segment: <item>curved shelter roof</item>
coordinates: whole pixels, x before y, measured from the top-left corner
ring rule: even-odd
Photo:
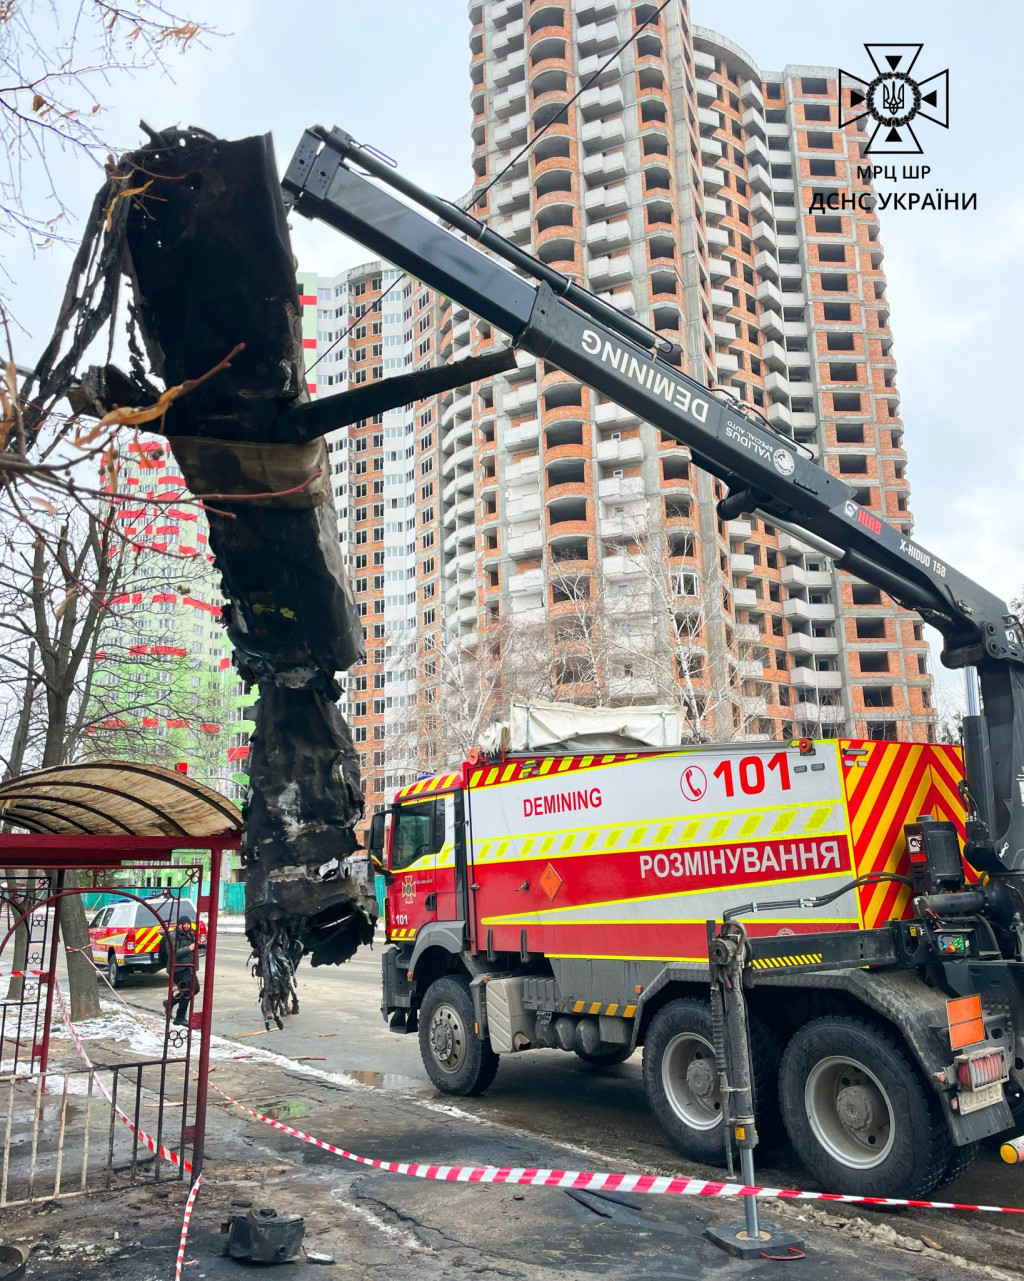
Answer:
[[[186,846],[190,837],[206,837],[236,832],[242,827],[239,809],[216,791],[186,775],[155,765],[113,760],[101,760],[54,767],[26,774],[0,785],[0,820],[29,832],[50,835],[93,835],[180,838]]]

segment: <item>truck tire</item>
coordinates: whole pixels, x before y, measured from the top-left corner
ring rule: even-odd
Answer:
[[[708,1000],[681,998],[670,1002],[656,1012],[646,1033],[643,1060],[644,1086],[650,1108],[668,1139],[682,1155],[704,1164],[723,1165],[726,1159],[725,1136],[714,1051],[711,1008]],[[779,1048],[767,1028],[755,1017],[750,1017],[754,1102],[760,1148],[775,1146],[781,1136],[781,1124],[777,1108]]]
[[[117,963],[116,956],[113,950],[108,952],[107,967],[107,976],[111,987],[116,989],[121,986],[123,978],[122,970]]]
[[[428,988],[418,1015],[418,1032],[421,1057],[426,1071],[434,1086],[443,1093],[465,1096],[481,1094],[492,1083],[499,1064],[499,1057],[486,1042],[475,1033],[475,1014],[468,981],[456,976],[445,976],[434,981]]]
[[[598,1066],[611,1066],[623,1063],[631,1057],[634,1051],[632,1047],[626,1046],[613,1046],[605,1050],[599,1050],[595,1052],[588,1052],[577,1049],[575,1052],[582,1061],[588,1064]]]
[[[924,1198],[958,1169],[951,1140],[938,1098],[922,1079],[898,1035],[868,1020],[845,1016],[827,1016],[810,1022],[796,1032],[783,1054],[780,1076],[780,1100],[785,1127],[800,1159],[826,1190],[856,1195]]]

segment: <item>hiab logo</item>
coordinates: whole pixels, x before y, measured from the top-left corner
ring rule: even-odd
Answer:
[[[869,115],[876,122],[864,154],[885,155],[922,154],[922,148],[910,123],[917,117],[934,122],[944,128],[949,128],[949,71],[945,70],[920,81],[911,75],[924,44],[890,44],[866,43],[864,47],[877,73],[872,80],[866,80],[844,70],[839,72],[840,128]],[[849,90],[849,107],[844,107],[844,90]]]

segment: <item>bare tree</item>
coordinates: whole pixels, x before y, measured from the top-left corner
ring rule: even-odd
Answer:
[[[158,573],[188,573],[188,565],[175,565],[165,557],[138,555],[117,530],[117,503],[92,511],[69,501],[64,508],[34,518],[31,527],[14,526],[4,532],[6,578],[0,590],[0,641],[5,659],[0,667],[0,706],[4,706],[9,733],[0,743],[0,764],[5,781],[29,768],[45,768],[77,760],[103,742],[102,755],[109,755],[112,738],[123,756],[150,750],[153,736],[143,733],[143,719],[156,715],[192,722],[197,708],[181,699],[188,691],[164,689],[155,678],[172,657],[154,652],[171,646],[138,646],[138,629],[130,614],[133,599],[150,598]],[[62,929],[68,952],[73,1018],[87,1018],[99,1013],[94,972],[88,958],[88,934],[81,900],[72,897],[62,905]],[[125,678],[129,674],[151,677],[140,681]],[[115,679],[105,680],[105,669],[110,669]]]
[[[750,733],[763,696],[756,678],[757,646],[747,640],[737,640],[738,659],[723,678],[707,663],[707,630],[733,624],[708,566],[703,569],[692,530],[685,527],[650,530],[639,516],[624,534],[604,544],[599,570],[559,560],[555,551],[549,552],[548,585],[552,595],[551,643],[556,696],[580,703],[619,705],[672,704],[679,710],[687,740],[706,741],[713,732],[719,738],[743,737]]]

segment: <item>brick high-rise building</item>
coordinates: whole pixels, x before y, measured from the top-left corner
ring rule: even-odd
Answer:
[[[862,189],[855,170],[867,135],[836,128],[837,78],[834,69],[800,66],[765,72],[732,40],[690,24],[687,3],[674,4],[615,54],[657,6],[614,0],[475,0],[469,7],[476,210],[491,226],[679,344],[689,373],[758,407],[773,425],[858,489],[859,502],[909,531],[908,485],[877,217],[861,209],[810,213],[814,195]],[[558,371],[523,357],[519,372],[442,398],[438,451],[445,619],[462,637],[500,624],[547,628],[553,692],[568,699],[638,702],[664,692],[643,653],[673,630],[662,656],[696,690],[700,727],[718,736],[829,733],[928,739],[933,729],[926,647],[919,621],[842,573],[802,541],[756,519],[719,522],[714,507],[723,487],[692,465],[686,449]],[[441,352],[485,348],[498,338],[455,306]],[[504,174],[520,146],[543,129],[540,140]],[[657,600],[656,582],[668,583],[675,600]],[[598,77],[567,109],[581,84]]]

